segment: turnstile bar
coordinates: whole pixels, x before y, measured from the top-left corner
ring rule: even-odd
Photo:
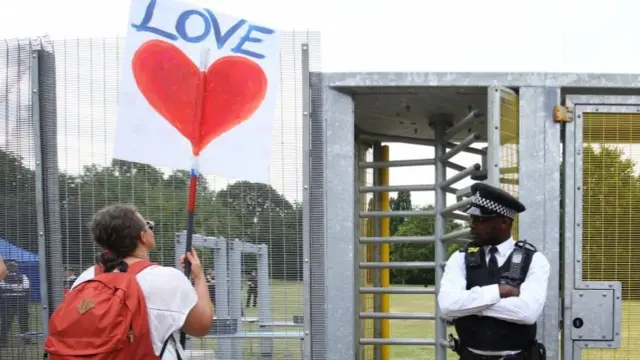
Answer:
[[[385,319],[408,320],[435,320],[435,315],[431,313],[390,313],[368,312],[361,312],[359,318],[362,319]]]
[[[360,338],[360,345],[412,345],[431,346],[435,345],[436,341],[432,339],[424,339],[402,338],[380,338],[378,339],[374,338]]]
[[[379,287],[361,287],[359,290],[360,294],[435,294],[435,287],[387,287],[383,288]]]
[[[435,185],[388,185],[384,186],[360,186],[358,190],[362,193],[379,192],[389,192],[410,191],[408,192],[417,191],[431,191],[435,190]]]
[[[474,109],[460,121],[456,123],[446,132],[445,137],[447,140],[453,138],[458,132],[464,128],[469,126],[475,119],[481,117],[482,115],[478,109]]]
[[[419,262],[361,262],[359,267],[362,269],[434,269],[436,265],[435,262]]]
[[[402,243],[421,243],[425,244],[428,243],[432,243],[436,239],[432,236],[392,236],[390,237],[359,237],[360,244],[383,244],[387,243],[391,244],[393,243],[397,244]]]
[[[445,164],[446,167],[452,169],[456,171],[462,171],[466,169],[465,167],[456,163],[450,161],[446,161]]]
[[[363,211],[358,214],[361,218],[384,217],[401,217],[424,216],[434,216],[436,211],[430,210],[425,211]]]
[[[414,159],[412,160],[399,160],[389,161],[359,162],[359,166],[361,169],[374,168],[394,168],[398,167],[421,166],[427,166],[435,164],[435,159]]]
[[[470,230],[469,228],[466,228],[459,230],[448,233],[443,236],[442,239],[445,242],[452,241],[461,238],[465,237],[470,236]]]
[[[441,182],[438,186],[443,189],[449,187],[453,184],[464,179],[465,178],[472,175],[481,169],[481,165],[476,163],[470,166],[464,170],[452,176]]]
[[[468,198],[453,204],[446,207],[441,211],[441,215],[445,216],[449,214],[451,214],[455,211],[463,209],[469,206],[472,200]]]
[[[443,162],[448,160],[463,151],[470,147],[470,146],[481,138],[481,134],[476,132],[471,134],[457,145],[444,153],[438,160]]]

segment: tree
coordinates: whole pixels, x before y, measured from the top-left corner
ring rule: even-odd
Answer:
[[[0,237],[30,251],[38,253],[38,243],[36,201],[35,172],[24,165],[22,157],[0,149],[0,202],[0,217],[2,225],[0,229]]]
[[[390,197],[390,207],[391,211],[406,211],[412,209],[411,197],[411,193],[407,191],[399,191],[396,198]],[[398,229],[404,222],[406,218],[400,217],[392,217],[390,220],[390,233],[392,236],[396,233]]]
[[[391,261],[401,261],[405,262],[414,261],[434,261],[435,255],[433,243],[427,244],[392,244],[390,252]],[[423,217],[412,217],[407,219],[399,228],[394,236],[429,236],[434,234],[435,228],[435,216],[425,216]],[[400,271],[393,269],[391,273],[391,283],[414,284],[426,285],[434,284],[435,276],[434,270],[414,269],[402,269],[405,271]],[[449,232],[460,229],[461,225],[451,220],[446,220],[446,230]],[[457,245],[448,245],[448,255],[459,248]],[[434,210],[431,205],[421,210]]]
[[[602,145],[597,148],[593,146],[583,146],[583,187],[582,226],[583,278],[588,281],[621,281],[627,298],[637,299],[640,295],[640,290],[635,286],[640,280],[640,263],[633,258],[637,245],[638,230],[637,226],[640,222],[640,205],[637,200],[640,196],[640,180],[634,170],[635,163],[630,159],[625,159],[622,149],[615,147]]]
[[[216,194],[216,199],[221,203],[223,208],[228,209],[231,215],[239,221],[239,226],[234,229],[233,236],[245,239],[250,242],[269,245],[270,273],[272,277],[283,279],[298,280],[302,279],[302,204],[293,205],[274,189],[270,185],[245,181],[240,181],[229,186]],[[245,257],[247,265],[246,270],[250,270],[256,260],[249,256]]]

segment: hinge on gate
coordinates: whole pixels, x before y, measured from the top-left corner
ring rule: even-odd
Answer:
[[[566,106],[556,105],[553,110],[553,120],[556,122],[562,122],[566,123],[574,121],[573,120],[573,113],[572,108]]]

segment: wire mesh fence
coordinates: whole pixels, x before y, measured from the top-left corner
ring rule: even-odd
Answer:
[[[0,113],[4,121],[0,137],[1,146],[0,151],[0,193],[1,199],[0,250],[10,270],[4,281],[0,283],[0,358],[18,358],[26,356],[40,356],[37,345],[37,339],[30,335],[41,331],[43,320],[42,314],[39,310],[40,295],[38,227],[36,203],[36,174],[34,170],[36,154],[32,116],[32,88],[30,80],[32,41],[6,40],[0,43],[0,56],[2,64],[0,68]]]
[[[4,350],[16,348],[25,359],[42,358],[42,335],[46,330],[42,307],[47,305],[49,314],[58,305],[76,277],[93,264],[99,250],[86,227],[93,214],[104,206],[118,202],[135,204],[145,217],[155,222],[156,249],[151,254],[152,260],[167,266],[175,266],[177,234],[186,229],[186,209],[189,172],[112,159],[118,101],[120,60],[124,47],[124,38],[94,38],[89,39],[28,41],[8,40],[0,44],[0,110],[5,122],[0,134],[0,192],[2,197],[0,235],[0,255],[15,261],[18,273],[28,276],[31,290],[19,302],[27,306],[28,327],[18,322],[8,331],[11,342],[0,344]],[[215,328],[210,336],[189,342],[192,349],[217,349],[224,340],[231,344],[227,359],[260,359],[269,349],[274,359],[302,359],[303,286],[302,193],[302,43],[309,43],[311,71],[319,69],[319,34],[307,32],[284,32],[281,38],[280,82],[273,126],[269,183],[255,183],[205,174],[200,177],[195,232],[203,236],[226,239],[229,250],[225,258],[214,258],[215,248],[198,248],[209,281],[211,297],[218,303],[221,297],[227,297],[229,314],[238,312],[236,339],[227,339],[232,335]],[[230,295],[216,291],[221,282],[236,284],[237,291]],[[239,243],[260,247],[260,252],[236,251]],[[32,52],[39,48],[36,72],[31,71]],[[41,298],[39,275],[46,280],[46,299]],[[37,169],[42,169],[42,194],[37,193]],[[0,317],[3,325],[7,307],[0,297]],[[215,270],[223,266],[227,271],[226,279],[218,277]],[[46,240],[46,248],[39,247],[39,240]],[[39,201],[43,213],[38,220]],[[42,150],[39,161],[36,150]]]

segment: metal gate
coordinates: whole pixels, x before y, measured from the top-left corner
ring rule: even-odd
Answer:
[[[432,313],[409,313],[390,310],[389,295],[406,296],[413,294],[428,294],[435,297],[444,266],[451,250],[449,244],[465,244],[468,240],[468,228],[447,232],[446,219],[468,220],[467,216],[459,212],[469,203],[470,189],[459,184],[462,180],[485,181],[499,186],[516,196],[518,184],[518,136],[519,118],[517,94],[511,90],[499,87],[488,87],[486,116],[479,109],[472,109],[465,118],[457,121],[449,114],[436,114],[429,116],[429,126],[433,129],[434,140],[424,140],[358,131],[356,144],[357,164],[357,200],[360,222],[359,252],[360,314],[360,360],[390,359],[390,346],[396,345],[415,346],[435,346],[435,359],[456,358],[455,354],[448,350],[447,341],[447,322],[441,317],[436,302]],[[390,217],[433,216],[435,220],[435,233],[422,236],[393,236],[389,232]],[[435,195],[435,207],[431,209],[390,211],[389,192],[401,191],[433,191]],[[435,261],[389,262],[389,244],[407,244],[434,244]],[[389,183],[389,168],[433,166],[435,170],[435,181],[431,184],[396,185]],[[415,287],[391,286],[389,280],[390,269],[431,269],[435,271],[435,286]],[[400,338],[391,335],[389,320],[435,321],[435,330],[433,338]],[[389,156],[394,143],[408,143],[433,147],[434,158],[390,160]],[[463,152],[479,155],[479,162],[466,167],[452,161],[453,156]],[[472,122],[486,121],[486,134],[468,131]],[[447,193],[456,196],[456,203],[447,203]],[[471,146],[484,142],[488,145],[482,149]],[[447,169],[455,170],[455,174],[448,176]],[[459,141],[455,144],[451,140],[456,134]],[[517,238],[517,226],[513,235]]]
[[[636,155],[640,142],[640,97],[567,96],[566,103],[573,114],[574,121],[565,127],[564,158],[564,319],[563,354],[565,359],[635,359],[640,348],[633,340],[640,330],[640,307],[637,303],[640,286],[639,264],[635,258],[637,237],[640,232],[638,209],[635,199],[639,186],[635,164],[638,160]]]

